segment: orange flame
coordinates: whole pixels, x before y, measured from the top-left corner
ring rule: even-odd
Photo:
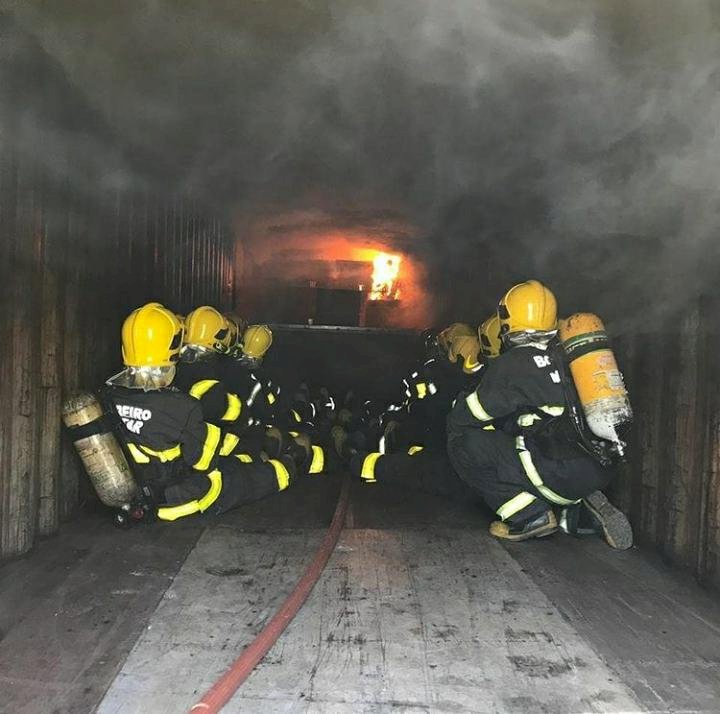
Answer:
[[[400,256],[381,252],[373,258],[372,288],[369,295],[369,300],[397,300],[400,296],[398,281],[401,260]]]

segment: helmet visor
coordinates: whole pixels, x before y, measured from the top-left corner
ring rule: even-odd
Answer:
[[[130,389],[140,389],[144,391],[151,391],[161,389],[170,386],[175,376],[176,369],[174,365],[159,367],[129,367],[105,381],[108,386],[118,387],[122,387]]]

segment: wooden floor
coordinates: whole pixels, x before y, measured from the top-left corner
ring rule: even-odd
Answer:
[[[616,554],[600,542],[557,536],[530,544],[504,546],[486,535],[487,516],[480,508],[374,486],[357,486],[341,543],[306,607],[228,707],[228,712],[551,712],[720,712],[720,605],[717,598],[639,550]],[[185,712],[261,626],[289,590],[320,539],[334,507],[338,480],[322,477],[270,500],[216,519],[115,531],[97,516],[70,525],[61,536],[43,543],[32,556],[0,567],[0,712]]]

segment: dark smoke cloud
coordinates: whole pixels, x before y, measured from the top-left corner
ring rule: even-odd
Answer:
[[[550,280],[566,305],[628,315],[650,293],[641,287],[656,283],[663,295],[656,318],[708,286],[717,269],[718,183],[720,169],[719,12],[712,0],[679,3],[671,0],[562,0],[262,1],[175,2],[152,0],[117,3],[24,0],[9,5],[120,137],[156,160],[149,166],[159,182],[186,190],[242,215],[320,209],[340,223],[374,213],[400,215],[418,231],[408,248],[424,259],[440,315],[481,319],[508,282],[535,274]]]

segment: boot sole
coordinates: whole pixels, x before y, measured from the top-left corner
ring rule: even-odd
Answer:
[[[499,539],[514,542],[521,542],[529,539],[546,537],[556,532],[560,528],[556,525],[549,524],[531,532],[515,535],[500,536],[495,534],[490,534]]]
[[[601,525],[605,539],[609,546],[615,549],[624,550],[631,548],[633,544],[633,537],[632,528],[627,518],[621,511],[611,504],[603,493],[597,491],[582,500],[588,509],[597,519]]]

